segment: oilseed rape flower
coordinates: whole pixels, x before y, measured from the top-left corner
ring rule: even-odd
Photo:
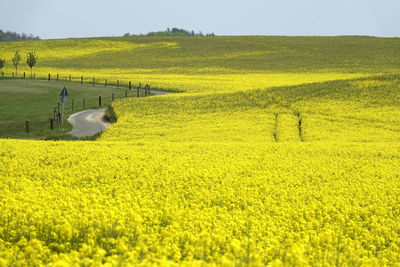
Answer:
[[[1,154],[1,258],[8,264],[42,264],[61,261],[71,263],[141,263],[156,264],[200,262],[207,263],[250,263],[256,265],[281,262],[285,264],[316,264],[322,261],[345,264],[397,262],[399,253],[396,243],[399,238],[394,231],[399,227],[395,217],[397,202],[399,174],[398,144],[373,143],[360,146],[356,143],[338,145],[326,143],[312,145],[289,142],[278,144],[266,143],[262,146],[228,143],[219,146],[214,143],[161,143],[155,146],[144,143],[103,141],[89,142],[56,142],[34,141],[0,140],[2,151],[12,150],[12,154]],[[28,143],[32,153],[25,153]],[[18,168],[23,163],[25,168]]]

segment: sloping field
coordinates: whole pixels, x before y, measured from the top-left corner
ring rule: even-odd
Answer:
[[[161,96],[117,100],[112,103],[119,120],[94,141],[60,141],[0,140],[0,265],[35,265],[48,264],[69,265],[131,264],[154,265],[249,265],[253,266],[332,265],[393,265],[400,262],[400,199],[400,76],[398,72],[400,40],[362,37],[319,38],[315,37],[226,37],[222,38],[133,38],[64,40],[0,44],[2,53],[17,48],[28,50],[34,47],[43,49],[43,61],[36,71],[68,74],[73,71],[77,77],[84,73],[105,78],[124,76],[127,80],[155,83],[155,87],[185,92]]]
[[[101,140],[145,141],[151,143],[162,142],[226,142],[261,143],[294,141],[315,142],[320,141],[337,143],[350,142],[400,142],[400,77],[396,75],[382,76],[341,81],[333,81],[286,87],[278,87],[261,90],[253,90],[221,94],[175,94],[147,99],[132,98],[127,100],[117,100],[112,104],[119,117],[118,123],[113,125],[102,135]]]
[[[81,75],[89,83],[95,75],[97,82],[103,82],[107,78],[109,83],[115,83],[117,79],[121,82],[150,83],[153,88],[163,88],[169,90],[183,90],[187,92],[223,92],[280,86],[357,77],[363,74],[397,72],[400,67],[398,49],[400,41],[396,38],[350,37],[210,37],[201,38],[180,37],[130,37],[126,38],[101,38],[54,40],[0,43],[0,56],[8,61],[4,70],[10,76],[14,70],[11,60],[15,50],[20,50],[23,56],[29,51],[37,51],[40,60],[34,70],[38,76],[45,78],[49,72],[54,78],[57,73],[65,80],[70,74],[73,80],[80,81]],[[23,61],[18,72],[19,78],[24,71],[31,72]]]

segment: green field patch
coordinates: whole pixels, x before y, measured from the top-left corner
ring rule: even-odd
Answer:
[[[14,80],[0,80],[0,138],[37,138],[41,139],[53,135],[57,136],[62,135],[73,128],[66,120],[70,114],[81,111],[85,109],[99,108],[98,101],[98,97],[102,95],[102,107],[110,104],[112,100],[112,92],[117,99],[125,96],[125,90],[109,87],[84,85],[62,81],[52,81]],[[50,130],[50,118],[54,118],[54,107],[58,107],[60,100],[60,93],[65,85],[69,93],[69,97],[68,101],[65,105],[65,120],[63,126],[56,126],[54,130]],[[31,131],[29,134],[25,133],[25,121],[30,121]],[[130,92],[130,96],[136,96],[136,92]],[[72,100],[74,100],[74,110],[72,110]],[[83,99],[85,99],[85,108],[83,108]]]

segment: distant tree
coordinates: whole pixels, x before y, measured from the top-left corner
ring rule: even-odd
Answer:
[[[31,79],[32,77],[32,69],[33,67],[36,63],[38,58],[37,54],[34,52],[28,52],[27,57],[27,58],[26,62],[29,67],[30,67],[31,71]]]
[[[2,58],[0,58],[0,71],[2,74],[3,70],[4,65],[5,67],[6,60]]]
[[[124,37],[128,37],[131,36],[130,33],[126,33],[125,32]]]
[[[199,33],[195,33],[192,29],[190,32],[189,30],[181,29],[175,27],[171,28],[168,27],[166,31],[164,31],[150,32],[145,35],[150,36],[215,36],[214,33],[209,33],[205,34],[200,31]]]
[[[0,41],[6,41],[7,40],[5,35],[3,31],[1,29],[0,32]]]
[[[19,51],[17,50],[15,53],[13,59],[12,57],[12,62],[16,70],[16,77],[17,75],[18,65],[19,65],[22,59],[22,57]]]
[[[11,32],[9,31],[5,32],[1,30],[0,31],[0,41],[14,41],[33,40],[40,40],[40,38],[31,34],[27,35],[29,34],[23,33],[19,34],[15,32]]]

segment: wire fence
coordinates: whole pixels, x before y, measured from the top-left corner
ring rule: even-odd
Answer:
[[[37,80],[60,81],[78,83],[87,85],[100,86],[125,89],[118,92],[112,92],[107,95],[103,95],[78,98],[72,98],[68,104],[64,104],[64,110],[68,113],[89,109],[105,107],[109,103],[119,98],[138,97],[146,97],[151,95],[150,85],[148,84],[143,85],[139,82],[135,84],[130,81],[110,80],[106,78],[101,79],[97,79],[94,77],[90,77],[66,75],[54,74],[49,73],[46,75],[33,73],[19,72],[21,73],[15,72],[6,73],[2,71],[0,74],[2,79],[28,79]],[[62,103],[58,102],[50,114],[52,114],[50,121],[50,129],[54,129],[56,125],[60,127],[61,123],[62,111],[61,107]],[[1,128],[7,128],[9,129],[15,127],[15,123],[1,122],[3,124]],[[25,123],[25,132],[30,134],[31,128],[31,122],[27,120]],[[22,125],[17,127],[22,130]],[[0,135],[2,134],[0,130]]]
[[[14,72],[6,73],[2,71],[1,73],[1,77],[7,79],[18,79],[16,78],[25,79],[41,80],[56,81],[61,81],[78,83],[85,84],[89,84],[95,86],[100,86],[122,88],[127,88],[130,90],[135,89],[144,90],[145,96],[150,95],[150,85],[140,82],[134,83],[130,81],[115,79],[101,78],[97,78],[94,76],[87,76],[79,75],[81,76],[66,75],[62,75],[58,73],[55,74],[49,73],[45,75],[41,74],[21,72]]]

